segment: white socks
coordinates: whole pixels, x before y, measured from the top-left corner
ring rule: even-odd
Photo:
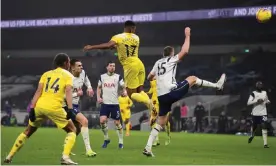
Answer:
[[[264,144],[265,145],[267,145],[267,129],[262,129],[262,133]]]
[[[116,126],[116,130],[119,140],[119,144],[123,144],[123,129],[121,124],[117,125]]]
[[[152,145],[154,141],[158,135],[160,131],[162,128],[159,124],[156,124],[154,128],[152,129],[149,137],[148,140],[147,144],[145,148],[147,149],[145,150],[151,151]]]
[[[101,123],[101,128],[104,135],[104,140],[109,140],[108,131],[108,127],[106,123],[102,124]]]
[[[196,81],[196,83],[194,83],[198,86],[209,87],[213,88],[217,88],[217,86],[218,88],[217,83],[213,83],[208,81],[197,78]]]
[[[90,141],[89,136],[89,131],[88,127],[81,127],[81,132],[86,149],[86,152],[91,151]]]

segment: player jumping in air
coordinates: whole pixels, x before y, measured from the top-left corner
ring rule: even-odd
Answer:
[[[267,143],[267,130],[268,126],[267,117],[267,113],[266,104],[269,104],[270,102],[267,95],[267,92],[263,90],[263,86],[262,82],[257,82],[256,85],[256,90],[252,92],[252,93],[249,97],[247,104],[248,105],[253,105],[252,113],[252,120],[251,135],[249,139],[248,138],[248,143],[251,143],[254,138],[256,129],[257,129],[259,125],[262,127],[262,133],[264,144],[264,148],[269,148],[268,144]]]
[[[67,132],[67,135],[65,139],[63,154],[61,158],[61,164],[71,165],[75,165],[77,164],[70,159],[69,155],[73,146],[74,146],[76,137],[76,129],[72,121],[67,120],[67,116],[65,110],[61,107],[64,101],[64,97],[66,94],[66,100],[68,107],[68,114],[72,114],[73,112],[72,98],[73,76],[68,70],[70,66],[70,60],[67,54],[61,53],[55,56],[54,62],[56,69],[45,72],[41,77],[36,91],[31,104],[31,109],[29,115],[29,123],[27,127],[24,132],[19,135],[14,144],[10,152],[6,158],[4,162],[6,163],[10,163],[16,152],[21,149],[25,142],[38,128],[45,119],[48,118],[54,122],[59,128],[61,128]]]
[[[126,129],[126,134],[124,135],[129,136],[130,134],[131,123],[130,121],[131,113],[130,108],[132,107],[133,103],[132,101],[128,96],[125,90],[122,94],[121,92],[121,96],[119,96],[118,101],[119,99],[119,103],[122,119],[123,123],[124,122]]]
[[[85,146],[86,150],[86,155],[90,157],[92,157],[96,156],[96,153],[91,149],[89,136],[88,121],[86,117],[80,112],[79,107],[79,102],[80,98],[83,94],[82,88],[84,84],[86,85],[87,89],[87,94],[92,98],[94,93],[91,84],[88,77],[83,69],[83,67],[81,61],[76,59],[71,59],[70,63],[71,67],[71,72],[74,76],[73,81],[73,109],[74,113],[72,117],[67,117],[73,120],[77,130],[77,135],[81,132]],[[66,107],[65,110],[67,110]],[[71,153],[71,154],[75,155],[72,153]]]
[[[123,129],[120,120],[120,110],[118,100],[118,89],[120,85],[123,89],[123,91],[126,91],[123,79],[122,80],[121,76],[115,73],[115,63],[113,62],[108,62],[107,67],[107,73],[101,75],[99,81],[98,80],[97,95],[97,102],[101,104],[100,115],[100,123],[104,136],[104,142],[102,146],[102,148],[107,148],[107,146],[110,142],[110,140],[108,134],[108,130],[107,121],[109,117],[113,119],[116,127],[119,140],[119,148],[122,149],[123,147]],[[102,96],[101,94],[102,91]]]
[[[153,127],[155,126],[159,111],[159,102],[157,96],[157,87],[156,80],[155,76],[151,82],[150,80],[150,85],[151,87],[149,91],[147,93],[152,95],[151,99],[154,105],[154,110],[150,112],[150,122],[151,128],[155,128]],[[165,145],[167,145],[169,144],[171,140],[170,131],[170,124],[169,120],[168,120],[165,127],[165,130],[167,134],[167,140],[165,141]],[[153,146],[156,146],[160,145],[159,138],[158,136],[157,136],[153,144]],[[169,116],[169,111],[167,116]]]
[[[136,28],[136,24],[132,21],[126,21],[124,25],[124,32],[120,34],[113,36],[109,42],[98,45],[88,45],[84,47],[84,51],[95,49],[104,49],[113,48],[116,46],[118,53],[118,58],[123,67],[124,73],[124,78],[128,94],[133,100],[144,103],[150,110],[155,109],[153,105],[147,94],[143,91],[143,87],[145,79],[145,68],[143,63],[138,57],[139,46],[140,42],[139,37],[135,34]]]
[[[189,49],[190,45],[190,28],[186,27],[185,30],[185,41],[182,47],[180,52],[174,56],[174,48],[169,46],[165,47],[163,54],[163,58],[157,61],[154,66],[148,77],[149,80],[152,80],[154,76],[156,76],[157,86],[157,92],[159,103],[159,113],[158,120],[155,126],[152,130],[149,137],[147,144],[143,152],[144,155],[153,157],[152,148],[153,141],[155,140],[158,135],[160,130],[165,127],[168,120],[167,114],[171,111],[171,107],[173,103],[179,100],[188,93],[189,88],[195,85],[219,89],[222,89],[226,78],[225,74],[223,74],[217,83],[212,83],[208,81],[202,80],[195,76],[191,76],[187,77],[183,82],[177,83],[175,77],[176,72],[177,64],[184,56],[188,54]]]

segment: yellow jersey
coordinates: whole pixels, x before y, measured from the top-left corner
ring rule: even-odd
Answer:
[[[65,87],[68,85],[73,86],[73,76],[70,72],[66,70],[61,68],[56,68],[58,69],[48,71],[43,74],[39,82],[44,84],[43,89],[43,91],[40,97],[37,102],[35,107],[44,109],[52,111],[54,111],[62,108],[64,101],[65,91]]]
[[[119,96],[118,101],[119,99],[119,103],[120,109],[127,110],[129,106],[130,108],[133,104],[132,100],[127,96],[123,97],[124,96]]]
[[[158,104],[157,90],[157,84],[156,80],[152,80],[150,83],[151,88],[150,89],[148,92],[150,94],[152,94],[152,99],[151,97],[152,101],[156,101]]]
[[[140,59],[138,57],[139,46],[140,42],[139,38],[136,34],[132,33],[122,33],[116,35],[111,38],[111,41],[114,41],[116,44],[116,46],[118,54],[118,58],[120,62],[123,66],[129,64],[133,62],[139,61],[140,63]]]

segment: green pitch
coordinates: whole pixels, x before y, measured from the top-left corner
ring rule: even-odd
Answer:
[[[77,154],[76,156],[72,156],[73,161],[77,162],[82,165],[89,164],[107,164],[105,165],[114,164],[119,165],[123,164],[134,165],[158,165],[189,164],[245,164],[249,165],[254,164],[276,164],[276,138],[270,137],[267,139],[271,149],[263,149],[263,142],[261,137],[256,137],[251,144],[247,144],[247,137],[241,136],[198,134],[172,133],[172,141],[170,145],[166,146],[164,145],[165,137],[165,133],[161,133],[160,138],[162,144],[158,147],[153,149],[153,151],[156,156],[155,158],[148,158],[141,154],[147,140],[149,133],[147,132],[142,132],[132,131],[130,137],[125,137],[124,149],[118,150],[117,136],[114,130],[110,130],[109,133],[111,141],[107,149],[102,149],[101,146],[103,142],[103,136],[100,130],[90,130],[90,137],[93,150],[97,152],[97,156],[94,158],[89,158],[84,155],[85,149],[81,136],[78,136],[73,152]],[[35,164],[52,165],[60,164],[59,162],[63,147],[63,143],[66,133],[55,128],[42,128],[29,139],[19,153],[17,153],[13,160],[12,164],[21,164],[28,165]],[[17,128],[1,127],[1,134],[2,138],[1,147],[1,152],[2,164],[4,158],[10,149],[19,133],[23,131],[24,128]]]

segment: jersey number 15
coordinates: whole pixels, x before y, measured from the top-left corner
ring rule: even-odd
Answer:
[[[161,62],[163,63],[159,63],[158,66],[158,73],[157,71],[158,76],[161,75],[165,74],[166,72],[166,68],[163,66],[167,63],[165,62]]]
[[[54,93],[57,93],[59,89],[58,80],[59,82],[60,78],[57,78],[52,84],[50,88],[51,89],[55,90],[54,91]],[[49,77],[48,76],[47,81],[45,89],[45,92],[47,92],[49,88],[49,84],[51,79],[51,77]]]

